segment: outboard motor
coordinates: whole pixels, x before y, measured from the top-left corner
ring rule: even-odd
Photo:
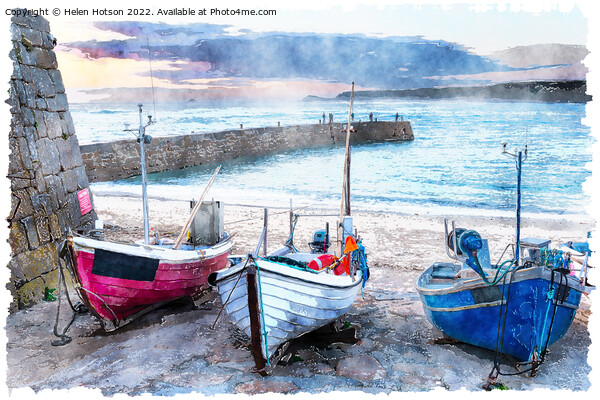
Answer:
[[[316,230],[313,236],[313,241],[308,243],[312,253],[327,253],[329,246],[330,248],[329,229],[329,223],[326,224],[326,229]]]
[[[484,276],[485,274],[481,265],[478,259],[478,252],[484,248],[484,243],[479,233],[473,230],[469,230],[461,228],[458,228],[449,234],[447,238],[448,245],[457,255],[466,257],[464,261],[467,265],[480,275]],[[455,241],[458,247],[459,248],[455,249]]]

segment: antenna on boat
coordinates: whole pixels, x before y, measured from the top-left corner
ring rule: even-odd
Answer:
[[[507,142],[502,142],[503,149],[502,154],[515,158],[516,167],[517,171],[517,193],[516,216],[516,235],[515,258],[515,262],[517,266],[519,262],[520,252],[520,223],[521,201],[521,182],[522,162],[527,159],[527,144],[525,144],[524,150],[515,149],[513,154],[506,150]]]
[[[156,110],[155,97],[153,81],[152,60],[150,47],[149,43],[149,39],[147,37],[147,44],[149,55],[148,54],[151,83],[152,92],[153,106],[153,110],[155,119],[156,121]]]
[[[129,129],[129,123],[125,123],[125,131],[136,133],[137,140],[140,144],[140,150],[142,183],[143,216],[144,224],[144,244],[149,245],[149,221],[147,187],[145,156],[145,150],[144,145],[151,142],[151,136],[145,134],[145,128],[156,122],[152,120],[152,115],[148,115],[148,122],[145,126],[143,123],[142,112],[143,104],[138,104],[139,110],[139,118],[140,124],[138,129]]]

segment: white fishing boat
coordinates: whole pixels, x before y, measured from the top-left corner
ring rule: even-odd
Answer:
[[[210,275],[208,280],[209,284],[216,286],[227,313],[234,324],[251,338],[252,351],[256,366],[256,372],[266,372],[284,351],[286,347],[280,347],[289,341],[330,323],[344,315],[352,305],[363,285],[363,270],[354,266],[355,272],[351,274],[336,275],[327,267],[318,271],[305,266],[323,254],[296,252],[288,246],[268,256],[264,257],[250,256],[243,262]]]
[[[349,200],[349,154],[350,112],[347,130],[345,163],[342,201],[337,239],[337,255],[328,251],[330,245],[328,228],[315,232],[314,240],[310,243],[311,251],[299,252],[293,245],[294,222],[289,238],[284,247],[266,256],[259,257],[258,253],[266,234],[265,227],[254,252],[237,264],[209,275],[208,283],[217,288],[225,310],[234,324],[250,338],[252,354],[255,362],[254,371],[266,376],[283,354],[289,341],[339,319],[349,310],[368,277],[368,270],[364,248],[353,231]]]

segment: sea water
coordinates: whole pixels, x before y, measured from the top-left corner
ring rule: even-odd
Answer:
[[[523,212],[566,215],[583,214],[591,199],[582,191],[582,183],[590,176],[591,146],[594,142],[588,126],[582,124],[586,105],[497,101],[433,100],[402,100],[358,100],[354,102],[354,120],[368,121],[370,112],[379,120],[394,120],[396,114],[412,123],[415,140],[408,142],[392,142],[356,145],[352,147],[351,192],[353,210],[400,212],[463,210],[484,214],[513,215],[515,210],[517,173],[514,159],[502,154],[502,142],[508,142],[507,150],[528,148],[522,174]],[[294,205],[339,208],[342,180],[344,147],[330,146],[325,148],[291,151],[261,157],[226,160],[208,196],[228,203],[288,207],[291,199]],[[283,104],[207,104],[192,102],[177,104],[146,104],[143,115],[152,114],[158,122],[146,130],[152,137],[215,131],[254,127],[316,123],[333,112],[335,122],[346,122],[348,117],[348,100],[302,102]],[[89,103],[70,105],[80,143],[102,142],[134,137],[123,130],[125,121],[135,128],[139,123],[139,113],[136,104],[114,104]],[[185,200],[197,199],[216,166],[201,166],[147,175],[149,196]],[[91,184],[94,193],[141,195],[140,177],[117,181]]]

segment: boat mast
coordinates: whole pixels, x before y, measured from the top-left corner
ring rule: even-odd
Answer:
[[[520,223],[521,217],[521,187],[522,167],[522,163],[527,157],[527,143],[525,146],[524,151],[517,151],[513,154],[506,151],[506,147],[507,143],[503,143],[503,154],[506,154],[515,158],[516,167],[517,171],[517,190],[516,213],[516,232],[515,265],[519,265],[520,249]]]
[[[348,116],[348,120],[346,132],[346,145],[345,149],[343,182],[342,191],[342,195],[340,211],[340,224],[338,227],[338,235],[339,247],[343,253],[342,245],[343,247],[343,229],[342,225],[344,216],[351,216],[350,199],[350,164],[351,160],[350,145],[350,137],[354,89],[354,82],[352,82],[350,103]]]
[[[149,244],[149,214],[148,209],[147,186],[146,168],[145,159],[145,148],[144,143],[145,131],[145,127],[143,126],[142,113],[142,103],[138,104],[139,110],[139,118],[140,122],[139,131],[140,153],[141,161],[142,189],[143,210],[144,232],[144,242],[146,245]]]
[[[142,181],[142,191],[143,211],[144,233],[144,244],[149,244],[149,215],[148,208],[147,185],[146,171],[145,154],[145,150],[144,145],[151,143],[151,137],[145,134],[145,128],[154,123],[151,115],[148,115],[148,123],[145,125],[143,124],[142,113],[143,104],[138,104],[139,110],[139,118],[140,124],[138,129],[128,129],[129,124],[125,123],[126,131],[133,132],[137,132],[137,140],[140,144],[141,171]]]

